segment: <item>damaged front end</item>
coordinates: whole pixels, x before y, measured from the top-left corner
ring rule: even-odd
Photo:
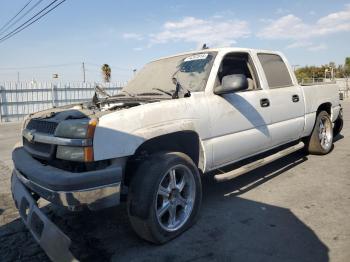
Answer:
[[[116,161],[108,160],[94,161],[93,145],[94,131],[100,116],[109,112],[95,109],[87,108],[82,105],[58,108],[48,110],[31,115],[24,123],[22,133],[22,143],[13,150],[12,157],[14,165],[11,181],[12,195],[23,222],[52,261],[77,261],[69,249],[71,241],[46,215],[37,205],[38,198],[42,198],[56,205],[62,206],[72,211],[80,210],[85,207],[91,210],[96,210],[120,204],[120,197],[123,173],[123,166]]]
[[[35,239],[43,249],[52,261],[60,261],[64,262],[73,261],[78,261],[70,251],[71,241],[55,224],[51,222],[49,218],[41,211],[33,197],[27,189],[18,179],[14,174],[11,180],[11,188],[15,204],[18,209],[23,222],[32,234]]]
[[[31,191],[43,198],[55,204],[67,207],[71,210],[77,210],[85,206],[91,209],[99,209],[99,205],[103,208],[119,204],[119,198],[122,176],[122,166],[108,159],[106,160],[94,161],[93,141],[95,129],[98,123],[98,117],[101,111],[97,112],[83,108],[79,109],[73,107],[69,109],[64,108],[54,109],[36,114],[26,120],[22,132],[23,145],[14,149],[12,155],[14,166],[14,175]]]

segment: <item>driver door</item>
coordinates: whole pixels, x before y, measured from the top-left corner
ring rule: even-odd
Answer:
[[[225,62],[226,57],[224,58],[222,68],[218,75],[218,83],[220,83],[223,76],[239,71],[247,76],[249,82],[253,81],[248,90],[222,95],[211,95],[209,99],[210,124],[211,128],[211,137],[210,141],[213,150],[212,161],[213,169],[242,159],[263,151],[269,147],[271,141],[271,137],[268,128],[270,121],[270,110],[268,93],[260,88],[248,54],[244,53],[234,54],[233,58],[227,58],[234,60],[237,55],[236,61]]]

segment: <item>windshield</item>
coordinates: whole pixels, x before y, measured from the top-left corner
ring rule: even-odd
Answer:
[[[175,77],[182,87],[192,92],[204,90],[210,71],[212,67],[216,52],[203,52],[201,53],[197,53],[177,56],[158,60],[145,65],[127,85],[123,90],[128,93],[136,95],[143,94],[170,95],[166,93],[173,93],[175,90],[175,85],[172,79]]]

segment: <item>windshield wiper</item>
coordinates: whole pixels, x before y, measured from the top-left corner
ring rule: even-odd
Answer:
[[[102,98],[99,97],[99,94],[103,96],[104,96],[104,100],[105,100],[111,97],[111,95],[107,93],[104,89],[97,84],[95,82],[94,90],[94,94],[92,100],[92,104],[99,108],[100,106],[101,101],[102,103]]]
[[[123,90],[120,91],[123,92],[132,97],[135,97],[135,94],[132,94],[127,91]]]
[[[100,94],[106,97],[110,97],[111,95],[106,92],[103,88],[96,84],[95,85],[94,89],[95,93]]]
[[[159,88],[152,88],[152,90],[156,90],[161,92],[170,96],[172,96],[172,94],[171,93]]]
[[[176,85],[175,90],[175,91],[172,95],[172,99],[177,99],[180,97],[178,96],[181,89],[185,91],[187,91],[184,95],[184,97],[190,97],[191,95],[191,94],[190,90],[187,89],[183,87],[174,75],[177,73],[175,73],[172,78],[173,83]]]
[[[157,96],[162,95],[162,94],[155,92],[145,92],[143,93],[138,93],[137,96]]]

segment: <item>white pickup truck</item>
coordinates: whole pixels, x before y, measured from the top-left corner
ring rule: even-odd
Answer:
[[[12,178],[12,189],[14,200],[24,222],[52,260],[71,260],[73,256],[69,251],[70,239],[55,226],[37,206],[37,200],[41,197],[57,205],[62,205],[73,211],[85,207],[94,210],[119,204],[121,200],[127,200],[127,207],[131,225],[139,236],[154,243],[163,243],[179,235],[191,226],[198,216],[202,197],[201,179],[206,173],[237,162],[241,163],[239,168],[215,175],[217,181],[228,180],[277,159],[303,147],[311,154],[328,154],[333,147],[333,136],[339,133],[342,127],[342,117],[337,85],[332,84],[305,86],[299,86],[292,70],[285,57],[280,52],[237,48],[219,48],[186,53],[160,59],[147,64],[117,95],[110,96],[98,88],[92,102],[47,110],[30,115],[24,122],[22,142],[13,151],[14,168]]]

